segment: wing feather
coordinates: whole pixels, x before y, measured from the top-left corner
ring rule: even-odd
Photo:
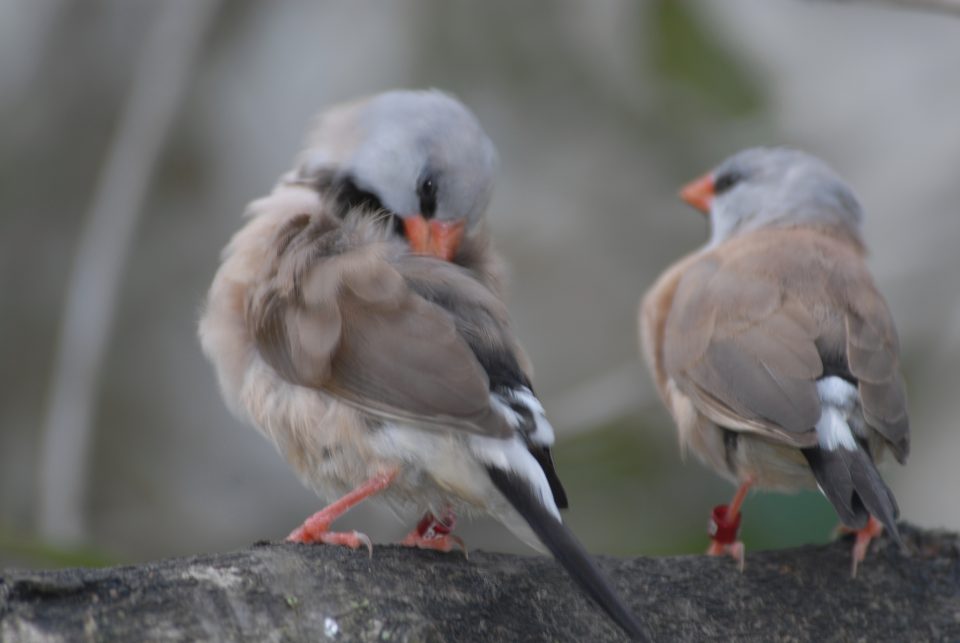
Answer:
[[[899,370],[899,345],[887,306],[875,288],[858,249],[820,230],[766,230],[737,238],[707,253],[687,267],[677,286],[664,333],[664,367],[666,372],[712,421],[730,429],[755,432],[799,447],[815,444],[815,425],[822,411],[815,381],[832,369],[859,382],[865,420],[888,441],[901,461],[907,454],[909,430],[904,389]]]
[[[407,421],[426,428],[453,429],[500,438],[513,434],[510,425],[491,407],[489,378],[471,348],[458,331],[456,318],[449,311],[415,293],[397,267],[403,250],[369,230],[307,226],[296,239],[287,243],[249,303],[247,313],[260,355],[283,376],[295,384],[315,388],[380,417]]]

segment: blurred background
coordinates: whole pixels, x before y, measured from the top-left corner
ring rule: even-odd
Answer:
[[[325,2],[0,0],[0,405],[0,565],[36,566],[115,563],[242,547],[262,538],[279,539],[322,503],[300,485],[266,440],[229,414],[196,339],[196,321],[222,247],[239,225],[245,203],[268,192],[298,151],[313,114],[330,103],[395,87],[438,87],[453,92],[474,110],[501,152],[502,167],[490,214],[498,246],[513,267],[509,300],[518,333],[537,367],[536,386],[559,433],[557,464],[571,497],[570,523],[593,551],[620,555],[692,553],[705,549],[707,513],[734,490],[693,460],[682,462],[673,429],[636,354],[635,303],[664,267],[706,241],[706,221],[675,198],[676,188],[741,147],[788,143],[823,157],[854,185],[865,206],[872,267],[901,331],[914,434],[910,466],[884,468],[909,522],[960,529],[959,485],[960,261],[960,18],[856,4],[795,0],[516,2],[452,3],[441,0]],[[746,503],[742,535],[749,550],[829,540],[837,518],[817,493],[786,496],[756,493]],[[338,523],[382,541],[397,539],[409,528],[371,505],[354,511]],[[520,551],[524,548],[501,527],[482,521],[460,527],[471,547]]]

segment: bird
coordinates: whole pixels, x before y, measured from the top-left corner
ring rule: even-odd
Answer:
[[[305,149],[269,195],[250,204],[247,221],[225,248],[199,323],[200,344],[215,368],[226,403],[270,439],[305,484],[323,496],[338,498],[290,533],[289,541],[373,548],[364,533],[330,531],[334,520],[366,498],[377,496],[397,511],[426,512],[401,544],[443,551],[466,547],[452,532],[458,515],[492,515],[537,550],[548,549],[583,590],[632,638],[645,638],[639,621],[560,517],[569,502],[550,453],[556,436],[531,383],[531,365],[514,334],[502,296],[504,268],[492,245],[484,218],[499,157],[473,113],[451,95],[437,90],[395,90],[331,107],[321,114]]]
[[[642,298],[638,316],[641,349],[659,395],[676,424],[682,452],[692,451],[707,466],[739,486],[731,503],[714,508],[708,526],[711,555],[732,555],[743,570],[745,545],[737,539],[743,501],[752,488],[788,491],[817,487],[828,500],[845,528],[856,533],[850,570],[855,577],[872,539],[885,530],[903,548],[897,525],[899,505],[875,465],[889,452],[903,465],[909,453],[910,427],[897,332],[887,304],[877,288],[865,261],[867,251],[862,236],[863,208],[851,188],[823,160],[788,147],[758,147],[740,151],[682,189],[680,198],[709,217],[710,237],[706,244],[665,270]]]

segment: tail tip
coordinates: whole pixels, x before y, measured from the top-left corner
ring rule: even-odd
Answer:
[[[887,532],[892,540],[897,544],[901,551],[906,551],[907,547],[901,535],[896,521],[891,521],[885,525]]]

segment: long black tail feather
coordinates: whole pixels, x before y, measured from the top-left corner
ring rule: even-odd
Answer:
[[[834,507],[843,523],[851,528],[860,529],[865,526],[870,515],[878,519],[898,545],[904,546],[896,524],[899,513],[899,509],[893,494],[881,477],[869,453],[862,448],[851,450],[842,447],[832,450],[815,447],[802,450],[822,491]]]
[[[526,520],[534,532],[580,587],[634,640],[643,641],[649,640],[639,622],[596,565],[590,555],[569,529],[546,508],[526,481],[517,475],[495,467],[487,467],[488,472],[493,483],[522,517]]]

